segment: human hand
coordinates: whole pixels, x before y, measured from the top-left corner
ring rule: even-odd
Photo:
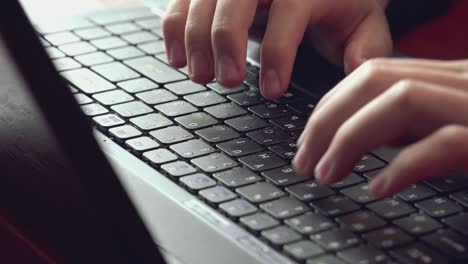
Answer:
[[[188,63],[190,79],[199,83],[208,83],[215,77],[220,84],[229,87],[238,85],[244,80],[246,69],[246,59],[248,32],[254,20],[257,11],[268,10],[269,14],[268,22],[262,45],[260,82],[263,95],[271,99],[280,97],[286,90],[289,83],[297,49],[308,26],[316,26],[314,30],[314,44],[322,54],[333,62],[345,65],[348,70],[352,70],[369,58],[389,55],[392,46],[384,11],[385,0],[348,0],[344,1],[298,0],[174,0],[168,9],[163,24],[168,59],[173,67],[183,67]]]
[[[311,116],[305,129],[298,142],[299,149],[294,161],[295,168],[300,173],[306,175],[314,174],[318,181],[328,184],[338,181],[346,176],[365,153],[383,145],[407,145],[403,150],[370,184],[369,189],[376,197],[384,197],[395,193],[416,182],[455,171],[468,171],[468,60],[448,62],[410,59],[374,59],[365,63],[346,78],[327,94],[322,99]]]

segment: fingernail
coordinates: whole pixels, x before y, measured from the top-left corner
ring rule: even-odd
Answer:
[[[262,95],[268,98],[271,98],[281,92],[280,81],[278,75],[275,70],[271,69],[268,69],[263,76],[263,79],[261,85],[261,89]]]
[[[330,161],[326,158],[322,158],[318,164],[315,169],[315,176],[320,182],[324,183],[328,183],[330,180],[332,175],[331,174],[331,166]]]
[[[198,51],[194,51],[190,56],[189,69],[189,74],[192,78],[203,75],[204,71],[203,68],[207,66],[207,61],[206,56],[204,56],[203,52]]]
[[[298,140],[297,139],[296,145],[299,147],[302,145],[305,137],[303,133],[302,133]]]
[[[238,71],[236,66],[233,60],[228,56],[222,56],[218,61],[216,67],[216,78],[222,83],[228,82],[228,81],[237,79],[238,75]]]
[[[307,168],[308,170],[308,162],[306,153],[303,152],[305,152],[304,148],[299,148],[295,157],[294,156],[293,165],[294,167],[297,172],[302,175],[306,176],[308,173]]]
[[[369,188],[370,192],[375,196],[379,198],[384,196],[386,193],[388,189],[388,181],[386,176],[382,175],[381,175],[377,177],[370,183]]]
[[[182,46],[179,41],[174,41],[170,47],[169,48],[168,59],[171,65],[175,66],[176,65],[180,65],[185,58],[184,57],[184,52]]]

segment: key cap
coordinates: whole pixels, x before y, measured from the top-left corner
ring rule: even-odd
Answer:
[[[299,91],[291,90],[294,88],[290,87],[283,95],[283,96],[278,99],[274,100],[277,102],[284,104],[291,103],[297,101],[301,99],[301,97],[305,96],[304,94],[297,92]]]
[[[186,81],[178,82],[164,85],[166,86],[164,87],[177,95],[185,95],[203,91],[207,89],[203,86],[195,83],[189,80]]]
[[[103,64],[92,67],[92,70],[96,72],[107,79],[112,82],[118,82],[136,78],[140,76],[139,74],[131,69],[124,65],[119,62],[111,62],[113,63]]]
[[[243,116],[230,119],[226,120],[225,123],[232,127],[236,130],[240,132],[245,132],[254,130],[262,128],[268,126],[268,123],[255,116],[249,115],[245,115],[247,116]]]
[[[430,217],[426,215],[420,214],[414,214],[407,217],[400,219],[394,221],[394,224],[398,226],[407,232],[414,235],[418,235],[426,233],[431,232],[442,227],[440,223]]]
[[[107,31],[99,27],[90,27],[92,28],[87,28],[76,30],[73,32],[81,38],[85,40],[90,40],[98,38],[110,36],[111,34]]]
[[[259,92],[251,90],[243,92],[234,94],[230,94],[227,98],[241,106],[252,106],[264,102],[264,100],[262,96],[261,96]]]
[[[336,220],[346,228],[354,232],[361,232],[359,233],[365,232],[382,227],[387,224],[384,220],[370,212],[371,211],[363,210],[361,211],[342,216]]]
[[[361,246],[343,251],[337,254],[340,258],[350,263],[370,263],[374,264],[381,263],[387,263],[390,261],[388,256],[383,252],[369,245]]]
[[[286,190],[287,191],[302,201],[308,201],[320,199],[330,196],[335,194],[335,192],[327,186],[319,184],[313,180],[287,187]]]
[[[257,89],[260,88],[259,81],[259,77],[258,73],[247,72],[246,78],[245,78],[244,82],[250,86],[257,88]]]
[[[241,217],[250,214],[254,213],[258,210],[255,206],[248,202],[242,199],[236,199],[231,201],[223,203],[219,205],[219,208],[232,217]]]
[[[133,97],[124,91],[120,90],[111,90],[113,91],[109,91],[96,94],[93,95],[93,98],[100,102],[101,104],[106,105],[111,105],[118,104],[131,101],[134,99]]]
[[[468,207],[468,191],[463,191],[450,195],[450,198],[454,199],[457,202],[466,207]]]
[[[325,255],[320,257],[311,259],[306,262],[306,264],[346,264],[333,255]]]
[[[331,196],[324,199],[313,201],[310,205],[316,208],[322,213],[328,216],[335,216],[352,212],[357,210],[360,208],[358,204],[355,203],[351,200],[345,197],[341,196]]]
[[[121,10],[113,12],[96,14],[89,17],[94,23],[101,25],[113,24],[114,23],[126,21],[143,18],[149,17],[153,17],[155,15],[147,7],[143,7],[141,8],[134,8],[123,11]]]
[[[106,114],[108,115],[103,115],[94,117],[93,120],[100,126],[104,128],[107,128],[124,124],[126,122],[115,114]]]
[[[71,17],[64,19],[60,19],[60,24],[59,22],[58,24],[56,20],[52,20],[48,22],[36,25],[36,29],[43,34],[53,33],[62,31],[66,31],[79,29],[94,26],[91,22],[84,18],[80,17],[76,17],[70,18]]]
[[[297,147],[296,143],[292,142],[286,142],[274,146],[270,146],[269,149],[270,150],[281,157],[285,159],[291,160],[295,155],[297,151]]]
[[[75,43],[67,44],[59,46],[58,48],[64,53],[69,56],[75,56],[79,55],[96,51],[97,49],[88,43],[86,42],[77,42]]]
[[[137,78],[139,79],[128,80],[130,81],[119,82],[117,85],[121,88],[130,93],[136,93],[149,90],[152,89],[156,88],[159,86],[157,84],[145,78]]]
[[[146,114],[153,112],[153,109],[141,102],[137,101],[131,101],[133,102],[122,103],[124,104],[115,105],[111,106],[112,109],[120,115],[124,117],[133,117]]]
[[[215,149],[203,141],[198,139],[194,139],[182,143],[174,144],[176,145],[171,145],[170,148],[181,156],[185,158],[191,159],[192,158],[198,157],[212,153],[216,150]]]
[[[396,148],[394,148],[382,147],[372,151],[372,154],[385,161],[390,162],[398,155],[401,150]]]
[[[125,142],[127,146],[138,152],[143,151],[145,151],[157,148],[160,146],[157,142],[150,138],[146,136],[142,136],[144,137],[140,137],[128,140]]]
[[[233,140],[223,143],[218,144],[217,147],[230,156],[234,157],[238,157],[256,153],[263,150],[265,148],[252,140],[247,138],[239,138],[234,140]]]
[[[279,199],[261,204],[260,207],[266,212],[278,219],[284,219],[292,217],[301,214],[310,210],[306,205],[299,201],[295,198],[289,197],[285,197]]]
[[[283,132],[279,129],[275,127],[269,127],[247,133],[246,135],[251,138],[258,143],[262,145],[274,145],[291,139],[291,136]]]
[[[54,65],[58,71],[62,71],[80,68],[81,66],[80,64],[71,58],[60,58],[52,61]]]
[[[307,99],[300,100],[287,104],[287,105],[290,109],[300,114],[302,114],[308,116],[312,113],[315,108],[316,103],[311,101],[313,101],[313,100],[309,98]]]
[[[200,173],[192,175],[191,175],[180,178],[180,182],[181,182],[191,190],[196,191],[207,188],[212,187],[216,185],[216,182],[212,179],[204,174]]]
[[[123,39],[129,43],[135,45],[140,44],[146,42],[154,41],[159,39],[158,37],[154,35],[149,32],[145,31],[138,31],[140,32],[135,32],[127,34],[121,36],[122,38]]]
[[[85,68],[75,69],[77,70],[66,71],[61,73],[63,77],[64,77],[76,87],[85,93],[90,94],[110,90],[115,88],[115,85],[114,85],[90,70]]]
[[[166,149],[161,148],[143,153],[143,156],[151,162],[157,165],[170,162],[176,160],[177,156],[171,152]]]
[[[235,199],[237,195],[226,188],[221,186],[216,186],[211,188],[202,190],[199,192],[200,196],[201,196],[209,202],[212,203],[220,203]]]
[[[452,173],[454,174],[444,176],[442,177],[437,177],[430,180],[426,181],[429,185],[435,189],[440,192],[452,192],[467,188],[468,186],[468,175],[465,175],[461,173]]]
[[[138,127],[143,130],[152,130],[160,128],[169,126],[173,124],[173,122],[165,117],[163,115],[154,113],[149,114],[137,117],[130,119],[130,121]]]
[[[282,245],[296,241],[300,240],[301,236],[296,232],[290,228],[285,226],[279,226],[272,229],[264,231],[261,232],[262,237],[266,239],[270,242],[275,245]]]
[[[127,46],[128,44],[124,41],[118,37],[112,36],[110,37],[102,38],[90,41],[91,44],[101,50],[107,50],[119,47]]]
[[[62,58],[66,56],[65,54],[56,48],[54,47],[48,47],[44,50],[46,51],[48,56],[52,59]]]
[[[381,200],[367,205],[367,209],[368,208],[373,211],[380,216],[386,219],[392,219],[399,218],[403,216],[408,215],[415,212],[417,210],[406,203],[403,202],[396,199],[391,198],[389,199]]]
[[[157,105],[155,107],[156,109],[165,115],[170,117],[174,117],[192,113],[197,111],[197,108],[196,108],[189,103],[184,101],[175,101]]]
[[[378,247],[382,249],[387,249],[401,246],[410,242],[413,240],[411,237],[399,229],[394,227],[386,227],[381,229],[364,234],[362,237],[372,245]]]
[[[158,17],[151,17],[153,18],[149,18],[137,20],[136,19],[135,23],[142,28],[145,29],[149,30],[160,27],[162,26],[162,22],[160,18]]]
[[[126,46],[128,47],[124,47],[107,50],[106,52],[115,59],[118,60],[124,60],[137,57],[140,57],[144,55],[144,53],[140,50],[132,46]]]
[[[284,250],[290,255],[296,259],[302,260],[320,255],[325,252],[324,251],[324,250],[314,243],[310,241],[303,240],[301,241],[290,244],[284,246]]]
[[[242,84],[236,87],[230,88],[226,88],[215,82],[216,83],[211,83],[207,85],[209,88],[217,93],[222,95],[226,95],[241,92],[247,90],[248,88],[249,87],[244,84]]]
[[[283,191],[274,186],[269,183],[264,182],[260,182],[236,189],[236,192],[242,196],[249,201],[255,203],[261,203],[275,199],[284,196],[285,194]]]
[[[337,225],[327,218],[319,214],[313,213],[306,213],[306,214],[285,220],[286,224],[298,232],[304,235],[309,235],[314,233],[318,233],[329,229]]]
[[[154,89],[156,90],[152,90],[136,94],[137,97],[146,103],[152,105],[159,104],[176,100],[179,99],[175,95],[164,89]]]
[[[206,113],[200,112],[190,114],[175,118],[174,121],[178,123],[187,129],[193,130],[202,128],[214,125],[218,123],[218,121]]]
[[[213,105],[222,103],[226,101],[226,99],[215,93],[211,91],[204,91],[206,92],[202,92],[184,96],[184,99],[188,101],[198,107],[205,107]]]
[[[262,172],[262,175],[277,186],[286,186],[301,182],[308,180],[306,177],[296,174],[293,169],[290,165],[288,166],[284,166],[284,167],[268,171]]]
[[[370,192],[369,192],[367,183],[363,183],[355,186],[343,189],[340,192],[354,201],[361,204],[365,204],[370,203],[377,200],[376,199]]]
[[[280,224],[281,223],[267,214],[263,213],[255,213],[255,214],[247,216],[240,218],[240,222],[251,230],[256,231],[260,231],[274,227]]]
[[[188,140],[194,138],[194,137],[191,133],[180,127],[176,126],[173,126],[157,130],[150,132],[150,135],[157,139],[159,141],[164,144],[172,144]]]
[[[339,189],[347,187],[358,184],[359,183],[364,182],[364,179],[356,174],[355,173],[351,173],[342,180],[331,185],[331,187],[335,189]]]
[[[165,164],[160,167],[170,175],[174,177],[180,177],[186,175],[191,174],[196,172],[196,169],[192,166],[186,162],[182,161],[176,161],[174,162]],[[191,185],[189,187],[192,189],[198,189],[193,187],[195,184],[199,184],[199,185],[203,184],[205,186],[208,182],[200,178],[199,180],[197,176],[184,180],[187,182],[183,182],[187,185]],[[216,184],[212,184],[212,185],[207,187],[209,187],[215,185]],[[211,181],[207,181],[210,182],[214,182],[212,179]],[[198,188],[201,189],[203,188]]]
[[[160,84],[165,83],[183,80],[186,79],[186,76],[156,59],[152,57],[146,56],[148,57],[142,57],[123,61],[124,63],[138,72],[142,74],[148,78]]]
[[[428,187],[422,184],[415,184],[397,194],[398,197],[405,201],[410,202],[415,202],[429,198],[436,195],[437,193]]]
[[[84,94],[80,93],[76,93],[75,95],[74,93],[74,96],[79,105],[81,105],[88,104],[93,102],[93,100]]]
[[[360,161],[356,164],[353,170],[355,172],[361,173],[369,171],[378,169],[383,167],[387,164],[370,155],[364,155]]]
[[[267,103],[254,106],[248,108],[248,110],[260,117],[260,118],[267,119],[275,118],[287,115],[290,111],[285,107],[276,103],[271,102],[267,102]]]
[[[125,22],[127,23],[121,23],[105,26],[106,29],[111,32],[115,35],[119,35],[131,32],[139,31],[141,29],[134,24],[130,22]]]
[[[311,235],[310,238],[314,241],[321,245],[324,249],[331,251],[337,251],[357,245],[361,241],[358,237],[349,231],[342,229],[337,230],[333,230],[320,233]]]
[[[149,42],[142,44],[138,45],[137,47],[144,52],[149,55],[153,55],[160,54],[165,52],[165,45],[163,41],[152,41],[154,42]],[[164,54],[163,54],[164,56],[166,55]]]
[[[205,172],[210,173],[216,172],[229,169],[234,167],[238,165],[237,162],[231,159],[223,154],[219,153],[216,153],[206,156],[194,159],[191,160],[191,164],[192,163]]]
[[[204,111],[215,117],[219,119],[224,119],[231,118],[246,114],[248,112],[246,111],[240,107],[232,103],[224,103],[226,104],[222,104],[204,108]]]
[[[82,105],[81,108],[84,114],[88,116],[95,116],[107,113],[109,112],[107,109],[100,105],[96,103],[94,103],[90,104]]]
[[[43,36],[48,42],[55,46],[59,46],[65,44],[76,42],[80,41],[80,38],[71,32],[59,32],[57,33],[47,34]]]
[[[263,171],[272,169],[286,165],[286,162],[274,153],[266,151],[267,152],[263,152],[256,154],[250,155],[239,158],[240,163],[241,162],[249,168],[254,171]]]
[[[218,126],[214,126],[207,128],[202,129],[195,131],[196,134],[205,140],[211,143],[217,143],[229,140],[240,137],[240,134],[239,134],[230,128],[229,128],[225,126],[221,126],[217,125]]]
[[[117,127],[116,127],[109,129],[109,132],[114,136],[120,139],[127,139],[140,136],[142,133],[140,131],[133,127],[129,125],[125,125]]]
[[[76,60],[85,66],[90,66],[111,62],[113,61],[113,59],[104,53],[99,51],[100,52],[95,52],[82,55],[74,57]]]
[[[420,243],[413,243],[405,247],[392,251],[391,252],[392,256],[397,259],[398,263],[424,264],[447,264],[449,263],[447,258],[441,255],[434,250],[430,249],[422,244]]]
[[[225,185],[229,187],[234,187],[234,188],[254,183],[259,181],[263,178],[260,177],[256,174],[246,168],[242,167],[237,167],[230,170],[220,172],[213,174],[213,177],[220,181],[221,182]]]
[[[449,256],[453,259],[464,259],[468,258],[468,238],[465,237],[449,229],[442,229],[444,230],[439,230],[433,234],[427,235],[421,238],[421,240],[436,249],[441,250],[445,254]]]
[[[415,206],[421,209],[426,213],[433,217],[444,217],[449,215],[454,214],[463,210],[463,208],[452,201],[446,198],[442,197],[436,197],[431,199],[422,201],[415,204]]]
[[[298,115],[288,115],[286,116],[272,119],[270,122],[282,129],[288,132],[290,132],[304,129],[307,122],[307,120],[305,117]]]
[[[449,226],[453,228],[459,232],[465,235],[465,236],[468,235],[468,213],[464,212],[459,214],[445,218],[442,221]]]

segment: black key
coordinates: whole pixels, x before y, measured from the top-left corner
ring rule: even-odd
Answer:
[[[217,145],[217,147],[227,154],[233,157],[238,157],[247,155],[261,151],[265,148],[252,140],[247,138],[239,138],[234,140],[233,140],[223,143]]]
[[[182,161],[176,161],[174,162],[165,164],[160,167],[169,174],[174,177],[178,177],[194,173],[196,172],[196,169],[186,162]],[[194,178],[193,176],[192,178],[188,178],[190,179]],[[196,181],[192,181],[190,182],[194,182]]]
[[[308,177],[305,177],[297,174],[290,165],[288,166],[287,166],[276,169],[263,172],[262,173],[263,176],[273,183],[278,186],[286,186],[305,181],[309,179]]]
[[[93,66],[91,69],[107,79],[112,82],[118,82],[136,78],[141,76],[138,73],[126,66],[119,62],[111,62],[113,63],[102,64],[97,66]]]
[[[459,214],[443,219],[442,221],[449,226],[453,228],[459,232],[465,235],[468,235],[468,213],[464,212]]]
[[[202,138],[207,141],[213,143],[217,143],[229,140],[240,137],[240,134],[239,134],[230,128],[229,128],[225,126],[217,125],[219,126],[213,126],[211,127],[198,130],[195,133]]]
[[[155,89],[153,90],[147,91],[139,93],[136,94],[137,97],[146,103],[152,105],[164,103],[176,100],[179,98],[170,92],[164,89]]]
[[[398,226],[407,232],[414,235],[418,235],[431,232],[442,227],[440,223],[430,217],[426,215],[420,214],[414,214],[407,217],[400,219],[394,221],[394,224]]]
[[[132,59],[124,61],[124,63],[138,72],[144,75],[150,79],[158,83],[165,83],[183,80],[185,80],[186,76],[178,71],[170,67],[162,62],[158,60],[153,57],[147,56],[149,57],[144,57]]]
[[[286,142],[274,146],[270,146],[269,149],[270,150],[281,157],[285,159],[292,159],[295,155],[297,151],[297,147],[296,143],[292,142]]]
[[[233,103],[224,103],[226,104],[222,104],[205,108],[204,107],[204,111],[219,119],[224,119],[231,118],[246,114],[248,112],[237,105]]]
[[[150,114],[130,119],[130,121],[138,127],[143,130],[152,130],[160,128],[169,126],[173,124],[173,122],[162,115],[160,114],[152,113]]]
[[[266,212],[278,219],[284,219],[292,217],[301,214],[310,210],[308,206],[299,201],[295,198],[291,197],[285,197],[279,199],[261,204],[260,207]]]
[[[392,198],[388,198],[390,199],[381,200],[367,205],[367,209],[368,208],[373,211],[380,216],[386,219],[392,219],[399,218],[403,216],[408,215],[415,212],[417,210],[406,203]]]
[[[102,52],[92,52],[94,53],[89,53],[78,56],[75,56],[74,59],[78,61],[80,63],[85,66],[91,66],[104,63],[111,62],[114,60],[109,56]]]
[[[231,159],[223,154],[219,153],[216,153],[206,156],[194,159],[191,160],[191,164],[192,163],[205,172],[210,173],[216,172],[229,169],[234,167],[238,165],[237,162]]]
[[[256,174],[246,168],[242,167],[237,167],[230,170],[220,172],[213,174],[213,177],[220,181],[221,182],[225,185],[229,187],[234,187],[234,188],[246,185],[260,181],[263,179]]]
[[[81,108],[84,114],[88,116],[95,116],[107,113],[109,112],[108,110],[99,104],[95,103],[90,104],[82,105]]]
[[[94,117],[93,120],[100,126],[104,128],[107,128],[124,124],[126,122],[115,114],[108,114],[106,115],[102,115]]]
[[[107,31],[99,27],[94,27],[90,28],[87,28],[76,30],[73,32],[81,38],[85,40],[89,40],[98,38],[110,36],[111,34]]]
[[[305,259],[314,257],[320,255],[325,252],[324,251],[324,250],[314,243],[310,241],[303,240],[301,241],[290,244],[284,246],[284,250],[295,259],[303,260]]]
[[[372,180],[378,176],[382,170],[383,169],[378,169],[376,170],[370,171],[362,174],[366,179],[371,180]]]
[[[287,116],[271,119],[270,122],[284,130],[290,132],[300,130],[302,130],[305,126],[307,122],[307,118],[304,117],[299,115],[289,115]]]
[[[358,237],[349,231],[342,229],[337,230],[333,230],[320,233],[311,235],[310,238],[321,245],[321,246],[327,250],[334,251],[338,251],[350,247],[357,245],[361,241]]]
[[[464,258],[464,259],[468,258],[468,238],[461,235],[449,229],[443,229],[436,232],[432,234],[422,237],[421,240],[434,248],[441,250],[444,253],[454,259],[460,259]]]
[[[185,95],[203,91],[207,89],[203,86],[195,83],[189,80],[186,81],[179,82],[168,84],[166,84],[165,87],[166,88],[172,92],[177,95]]]
[[[309,235],[314,233],[318,233],[329,229],[337,225],[327,218],[319,214],[313,213],[306,213],[306,214],[285,220],[286,224],[298,232],[304,235]]]
[[[290,228],[285,226],[279,226],[272,229],[264,231],[261,233],[262,237],[263,237],[273,244],[278,246],[300,240],[303,237],[296,232]]]
[[[61,32],[57,33],[47,34],[43,36],[47,41],[55,46],[76,42],[80,41],[80,38],[71,32]]]
[[[420,243],[413,243],[405,247],[392,251],[391,250],[391,254],[399,263],[418,264],[449,264],[449,259],[441,255],[435,250],[429,248]]]
[[[101,50],[106,50],[119,47],[127,46],[129,44],[127,43],[118,37],[112,36],[113,37],[99,38],[101,39],[91,40],[90,42],[91,44]]]
[[[258,209],[257,207],[246,201],[242,199],[235,199],[235,200],[223,203],[219,205],[219,208],[232,217],[241,217],[250,214],[255,213]]]
[[[113,91],[109,91],[96,94],[93,95],[93,98],[100,102],[101,104],[106,105],[111,105],[118,104],[134,100],[133,96],[129,95],[129,94],[122,90],[111,90]]]
[[[134,102],[129,102],[117,105],[112,106],[111,108],[120,115],[124,117],[133,117],[146,114],[153,112],[153,109],[141,102],[137,101],[132,101]]]
[[[249,107],[248,109],[253,113],[260,117],[260,118],[267,119],[275,118],[287,115],[290,111],[285,107],[279,104],[270,102],[267,102],[267,103],[255,106]]]
[[[364,179],[356,174],[355,173],[351,173],[342,180],[331,185],[332,188],[339,189],[347,187],[358,184],[359,183],[364,182]]]
[[[372,156],[368,154],[369,155],[364,155],[361,159],[355,166],[353,170],[355,172],[361,173],[369,171],[378,169],[384,167],[386,164],[383,162]]]
[[[346,250],[338,253],[338,257],[350,263],[367,263],[371,264],[384,263],[389,263],[390,259],[385,253],[368,245],[362,246]]]
[[[216,185],[216,182],[212,179],[206,175],[201,173],[191,175],[180,178],[180,182],[181,182],[191,190],[196,191],[212,187]]]
[[[286,192],[287,191],[302,201],[308,201],[315,200],[327,197],[332,195],[336,193],[334,191],[328,187],[329,186],[319,184],[316,182],[311,180],[307,182],[294,185],[286,188]]]
[[[143,153],[143,156],[149,160],[151,162],[157,165],[170,162],[176,160],[177,156],[171,152],[166,149],[161,148]]]
[[[230,119],[226,120],[225,123],[232,127],[236,130],[240,132],[245,132],[253,130],[262,128],[268,126],[268,123],[255,116],[251,115],[245,115],[247,116],[243,116]]]
[[[250,86],[257,88],[260,88],[259,82],[259,78],[258,74],[250,72],[247,72],[246,79],[243,81]]]
[[[422,184],[415,184],[397,194],[398,197],[408,202],[415,202],[429,198],[437,194],[437,193],[428,187]]]
[[[449,198],[440,197],[436,197],[431,199],[422,201],[415,204],[416,206],[417,207],[421,209],[426,213],[433,217],[445,217],[449,215],[457,213],[463,210],[463,208],[454,202],[448,199]]]
[[[287,104],[288,107],[296,112],[300,114],[303,114],[307,116],[311,114],[313,111],[315,107],[316,103],[312,102],[312,99],[307,99],[305,100],[301,100],[297,101]]]
[[[333,255],[325,255],[320,257],[311,259],[306,262],[306,264],[346,264]]]
[[[123,39],[129,43],[134,45],[152,41],[159,40],[159,37],[158,37],[154,35],[149,32],[145,31],[139,31],[141,32],[137,32],[126,34],[121,36]]]
[[[174,121],[175,121],[187,129],[193,130],[202,128],[214,125],[218,123],[218,121],[209,115],[205,113],[201,112],[197,112],[191,114],[175,118]]]
[[[351,200],[345,197],[341,196],[330,196],[330,197],[312,202],[310,205],[315,207],[321,212],[326,215],[331,216],[335,216],[351,212],[358,210],[360,206]]]
[[[241,92],[247,90],[248,88],[248,86],[244,84],[242,84],[236,87],[231,88],[227,88],[222,86],[218,83],[215,82],[207,85],[208,87],[219,94],[224,95]]]
[[[108,50],[106,52],[115,59],[118,60],[124,60],[142,56],[145,54],[140,50],[138,49],[133,46],[129,46],[127,47],[122,47],[114,49]]]
[[[438,191],[441,192],[452,192],[467,188],[468,186],[468,175],[461,173],[453,173],[453,174],[435,178],[428,180],[427,183]]]
[[[468,207],[468,191],[463,191],[450,195],[450,198],[454,199],[456,201],[462,205],[466,207]]]
[[[285,133],[278,128],[274,127],[269,127],[247,133],[246,135],[256,141],[256,142],[260,144],[269,146],[270,145],[274,145],[291,139],[291,136]]]
[[[201,196],[209,202],[214,203],[220,203],[228,201],[236,198],[238,196],[237,195],[228,189],[224,187],[220,186],[216,186],[211,188],[202,190],[199,192],[200,196]]]
[[[248,216],[242,217],[239,221],[250,229],[254,231],[260,231],[274,227],[280,224],[280,222],[267,214],[263,213],[255,213],[255,214]]]
[[[399,229],[394,227],[388,227],[371,232],[364,234],[362,237],[372,245],[380,248],[385,249],[396,247],[406,244],[414,240],[408,235]]]
[[[211,91],[206,91],[202,92],[185,96],[184,95],[184,99],[188,101],[194,105],[200,107],[205,107],[222,103],[226,101],[227,100],[223,97]]]
[[[137,78],[139,79],[128,80],[130,81],[119,82],[117,85],[121,88],[130,93],[136,93],[149,90],[156,88],[158,88],[158,84],[155,83],[146,78]]]
[[[381,159],[385,161],[390,162],[398,155],[401,150],[400,149],[384,147],[382,147],[372,151],[372,155],[373,154]]]
[[[122,23],[114,24],[107,26],[105,26],[106,29],[112,33],[116,35],[119,35],[140,30],[141,29],[134,24],[130,22],[125,22],[127,23]]]
[[[109,131],[111,134],[119,139],[127,139],[139,136],[143,134],[137,129],[132,126],[128,125],[124,125],[122,126],[116,127],[109,129]]]
[[[150,138],[145,136],[141,137],[140,137],[128,140],[125,142],[127,146],[131,147],[134,150],[138,152],[141,151],[146,151],[152,149],[157,148],[160,146],[157,142]]]
[[[275,154],[271,152],[262,152],[260,153],[259,153],[239,158],[240,163],[241,162],[249,168],[254,171],[263,171],[272,169],[286,165],[285,161]]]
[[[238,193],[251,202],[256,203],[260,203],[275,199],[284,196],[285,194],[283,191],[274,186],[269,183],[261,182],[236,189],[237,194]]]
[[[95,47],[86,42],[78,42],[74,43],[62,45],[58,47],[61,51],[69,56],[75,56],[96,51]]]
[[[188,159],[198,157],[212,153],[216,150],[215,149],[203,141],[198,139],[194,139],[182,143],[174,144],[176,145],[171,145],[170,148],[181,156]]]
[[[344,227],[354,232],[365,232],[385,226],[386,222],[382,219],[369,211],[365,210],[361,210],[361,211],[342,216],[337,219]]]
[[[251,90],[243,92],[229,95],[228,98],[229,99],[234,102],[242,106],[250,106],[258,104],[264,102],[264,99],[259,92]]]
[[[344,194],[346,196],[350,198],[354,201],[361,204],[364,204],[372,202],[376,200],[376,197],[375,197],[369,192],[367,183],[363,183],[355,186],[346,188],[341,190],[340,192]]]
[[[165,144],[172,144],[194,138],[194,137],[191,133],[180,127],[176,126],[172,126],[170,127],[150,132],[150,135],[157,139],[159,141]]]
[[[76,69],[77,70],[66,71],[61,73],[64,77],[76,87],[85,93],[91,94],[94,93],[110,90],[115,88],[115,85],[109,82],[95,73],[86,68]]]
[[[156,105],[155,108],[162,113],[167,116],[172,117],[179,116],[195,112],[197,111],[197,108],[187,102],[178,100],[180,101],[175,101],[167,103]]]
[[[91,103],[94,101],[91,98],[84,94],[80,93],[76,93],[75,95],[74,93],[74,96],[79,105],[83,105],[86,104]]]
[[[305,95],[299,93],[296,91],[291,91],[291,89],[288,90],[288,91],[283,94],[281,98],[274,100],[277,102],[284,104],[286,104],[294,102],[300,100],[302,96],[304,96]]]

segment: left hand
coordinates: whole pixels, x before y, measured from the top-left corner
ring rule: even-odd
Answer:
[[[468,171],[468,61],[441,61],[406,59],[375,59],[367,62],[347,77],[332,90],[322,98],[311,117],[298,143],[299,149],[294,162],[295,167],[298,172],[305,175],[315,175],[318,181],[328,184],[338,181],[347,175],[364,154],[382,145],[400,145],[411,143],[370,183],[370,191],[378,197],[389,196],[416,182],[453,171]]]

